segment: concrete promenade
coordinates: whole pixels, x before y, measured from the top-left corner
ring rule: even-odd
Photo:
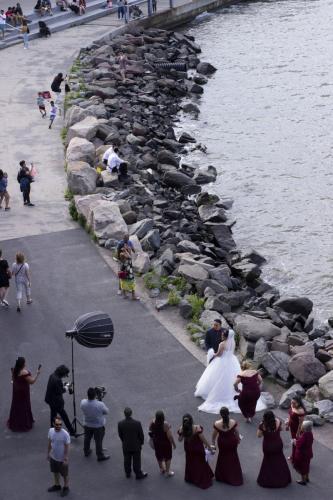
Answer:
[[[75,344],[77,402],[86,395],[87,386],[106,385],[108,392],[104,402],[110,407],[105,442],[112,459],[104,463],[97,463],[93,454],[88,460],[82,454],[82,438],[73,441],[70,459],[70,498],[84,500],[136,499],[153,500],[181,499],[189,496],[194,500],[202,498],[213,499],[231,496],[236,500],[245,498],[261,500],[281,498],[298,499],[329,498],[333,487],[332,468],[332,452],[319,443],[315,443],[310,485],[304,488],[294,483],[284,491],[264,490],[255,485],[261,459],[261,441],[256,438],[255,431],[260,419],[258,414],[252,426],[245,425],[239,416],[240,431],[244,436],[239,452],[246,483],[240,489],[217,484],[205,492],[183,483],[184,459],[183,445],[179,444],[174,454],[173,466],[176,476],[169,480],[160,476],[153,452],[146,443],[143,452],[143,466],[150,476],[143,482],[124,479],[121,448],[116,432],[116,425],[126,404],[132,406],[136,417],[142,420],[146,437],[148,423],[156,409],[163,409],[175,432],[184,412],[192,412],[197,422],[202,424],[209,440],[215,416],[197,413],[198,401],[193,397],[194,385],[204,368],[156,319],[143,304],[124,300],[116,295],[117,280],[86,233],[70,222],[63,196],[65,189],[63,149],[60,138],[62,119],[57,118],[54,129],[48,130],[46,121],[41,119],[35,103],[35,95],[38,90],[49,89],[53,76],[60,71],[66,73],[79,49],[120,24],[112,15],[91,25],[78,27],[54,35],[47,41],[33,41],[28,51],[19,45],[2,52],[1,91],[0,95],[2,160],[1,167],[9,173],[12,211],[0,211],[0,245],[6,258],[12,263],[16,250],[24,251],[31,266],[34,303],[16,314],[13,282],[9,293],[10,309],[0,308],[0,398],[0,500],[44,500],[53,497],[45,491],[52,482],[46,459],[47,433],[49,422],[48,408],[43,402],[48,375],[61,363],[70,364],[70,344],[64,334],[78,316],[89,311],[102,310],[111,314],[115,327],[115,338],[109,349],[91,350]],[[42,363],[42,374],[31,390],[32,407],[36,422],[33,430],[26,434],[14,434],[6,429],[11,399],[10,369],[18,355],[24,355],[32,372]],[[23,207],[16,178],[18,163],[22,159],[34,161],[39,174],[32,188],[32,197],[35,207]],[[286,455],[290,452],[289,434],[284,433]],[[66,407],[71,415],[71,399],[67,396]]]

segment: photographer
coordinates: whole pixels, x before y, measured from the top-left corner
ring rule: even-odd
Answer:
[[[82,399],[80,406],[84,416],[84,428],[85,432],[84,443],[84,453],[87,458],[91,454],[90,443],[92,438],[94,436],[97,459],[99,461],[109,460],[110,456],[104,454],[102,444],[105,433],[105,424],[106,420],[105,415],[109,413],[109,411],[105,404],[101,401],[95,400],[98,394],[95,388],[89,388],[87,392],[88,399]]]
[[[66,390],[62,381],[62,378],[68,377],[69,373],[69,369],[64,365],[60,365],[50,376],[48,381],[46,393],[45,397],[45,401],[50,407],[51,414],[50,417],[51,423],[51,427],[53,427],[55,419],[57,415],[61,416],[71,436],[77,437],[74,429],[64,408],[64,403],[63,394]]]

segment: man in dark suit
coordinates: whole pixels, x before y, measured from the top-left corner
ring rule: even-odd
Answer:
[[[226,330],[221,327],[221,319],[215,319],[212,328],[207,331],[205,337],[205,346],[207,353],[207,366],[212,358],[213,354],[217,352],[219,345],[223,339],[223,335]]]
[[[49,405],[51,413],[50,415],[51,427],[53,427],[56,416],[59,415],[63,420],[71,436],[76,436],[75,430],[70,421],[64,407],[65,403],[64,402],[63,395],[66,391],[63,385],[62,378],[68,377],[69,373],[69,369],[64,365],[60,365],[50,376],[48,381],[46,393],[45,398],[45,402]]]
[[[124,411],[125,419],[118,423],[118,434],[122,442],[124,461],[124,465],[125,473],[127,478],[131,478],[132,462],[133,464],[133,470],[138,480],[146,478],[148,474],[141,470],[141,448],[144,443],[144,436],[142,426],[140,422],[133,419],[132,416],[132,410],[127,407]]]

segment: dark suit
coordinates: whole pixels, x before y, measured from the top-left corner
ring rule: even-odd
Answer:
[[[212,328],[206,332],[205,339],[205,346],[207,351],[212,348],[216,354],[218,349],[219,345],[223,339],[223,335],[225,331],[226,330],[222,328],[219,330],[215,330]]]
[[[144,443],[144,435],[141,423],[135,420],[131,417],[127,417],[118,423],[118,434],[122,442],[124,461],[124,467],[126,476],[130,477],[133,462],[133,470],[137,478],[142,476],[141,463],[141,448]]]
[[[74,434],[75,431],[72,425],[64,408],[64,404],[63,393],[66,392],[63,386],[62,380],[56,373],[52,373],[49,378],[45,397],[45,401],[50,407],[51,414],[50,416],[51,428],[54,424],[54,420],[59,413],[62,419],[70,434]]]

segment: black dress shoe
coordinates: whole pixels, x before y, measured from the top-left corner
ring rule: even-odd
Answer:
[[[298,480],[296,482],[301,485],[305,485],[303,486],[307,485],[307,482],[306,481]]]
[[[110,457],[109,455],[103,455],[105,456],[98,457],[97,460],[97,461],[101,462],[99,461],[105,461],[111,458]]]
[[[126,478],[131,478],[131,473],[127,474],[126,473]]]
[[[50,492],[60,491],[61,490],[61,486],[59,485],[54,485],[50,487],[49,487],[47,491]]]
[[[141,475],[137,476],[136,477],[137,480],[140,480],[145,478],[149,475],[148,474],[147,472],[142,472]]]
[[[92,451],[91,449],[86,452],[84,452],[85,457],[89,457],[91,455]]]

